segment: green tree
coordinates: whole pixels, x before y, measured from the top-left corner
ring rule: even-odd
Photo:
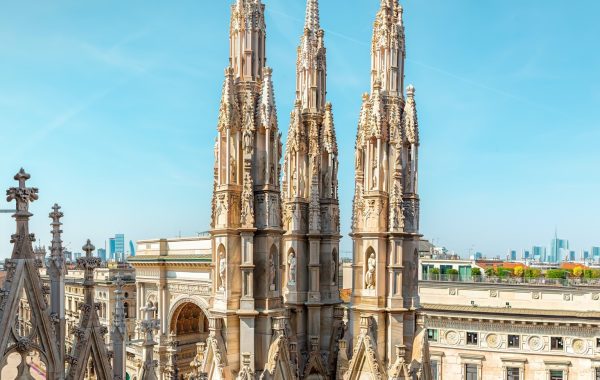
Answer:
[[[567,271],[566,270],[558,269],[550,269],[546,271],[546,277],[552,279],[565,279],[567,275]]]
[[[512,270],[505,268],[501,267],[497,269],[498,278],[499,277],[503,278],[507,277],[510,277],[512,273]]]
[[[577,267],[573,268],[573,276],[578,277],[582,277],[584,269],[580,266],[575,266]]]
[[[497,276],[497,272],[495,268],[494,267],[490,267],[486,269],[485,268],[485,272],[486,276],[491,277]]]
[[[434,268],[430,269],[429,273],[433,275],[439,275],[440,273],[440,269],[438,268]]]
[[[524,277],[529,278],[539,278],[541,274],[541,271],[538,269],[527,268],[524,272]]]
[[[481,272],[480,268],[473,267],[472,269],[471,267],[471,276],[481,276]]]

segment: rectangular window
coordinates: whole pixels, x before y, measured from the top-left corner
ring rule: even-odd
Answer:
[[[508,367],[507,370],[507,375],[506,380],[520,380],[520,368],[514,367]]]
[[[520,346],[520,336],[516,335],[508,335],[508,347],[511,348],[519,348]]]
[[[438,342],[438,330],[436,329],[428,329],[428,341]]]
[[[439,379],[438,372],[438,361],[434,360],[431,361],[432,375],[432,380],[437,380]]]
[[[478,380],[478,369],[476,365],[474,364],[465,364],[465,380]]]
[[[551,350],[560,350],[562,351],[564,346],[562,337],[551,337]]]
[[[562,380],[564,379],[562,370],[551,370],[550,373],[550,380]]]
[[[467,344],[470,345],[477,345],[478,343],[478,333],[474,332],[467,332]]]
[[[596,338],[596,347],[599,348],[600,348],[600,338]]]
[[[595,380],[600,380],[600,366],[599,368],[595,368]]]

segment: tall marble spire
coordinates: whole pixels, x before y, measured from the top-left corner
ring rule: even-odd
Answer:
[[[403,20],[403,10],[397,0],[382,0],[380,8],[376,16],[373,30],[371,54],[372,63],[371,78],[371,90],[373,90],[376,82],[380,83],[382,92],[387,92],[401,96],[404,82],[404,64],[406,51],[405,46],[405,38]]]
[[[243,353],[251,353],[247,360],[246,372],[262,373],[266,368],[274,334],[271,320],[283,313],[280,252],[282,231],[281,226],[280,174],[281,138],[278,127],[272,69],[266,66],[266,28],[264,18],[265,7],[260,0],[237,0],[232,6],[230,33],[230,66],[226,69],[221,99],[215,147],[215,170],[211,233],[213,245],[213,306],[209,322],[212,328],[207,347],[210,367],[202,368],[200,372],[207,372],[210,379],[216,376],[213,372],[217,367],[222,377],[230,378],[240,371]]]
[[[326,51],[324,43],[324,32],[320,27],[318,0],[307,0],[305,24],[297,50],[296,89],[295,107],[292,111],[284,161],[283,184],[284,220],[284,249],[282,253],[286,262],[285,291],[286,308],[290,311],[292,325],[297,327],[295,333],[298,369],[299,373],[307,375],[312,373],[333,378],[335,371],[335,340],[341,325],[336,307],[341,303],[337,290],[339,254],[339,209],[337,191],[338,154],[332,107],[326,100]]]
[[[237,0],[231,9],[230,36],[230,59],[231,65],[234,70],[235,78],[244,81],[259,81],[262,77],[262,70],[266,63],[266,32],[265,17],[264,13],[265,7],[260,0]]]
[[[361,361],[366,360],[378,365],[380,378],[411,379],[416,367],[429,380],[429,368],[421,368],[429,362],[412,352],[413,346],[422,347],[422,324],[417,323],[419,315],[418,280],[417,276],[419,236],[419,201],[417,185],[419,140],[414,87],[408,86],[405,99],[402,91],[405,53],[402,9],[396,0],[382,0],[374,25],[372,49],[371,93],[363,95],[357,134],[355,157],[355,191],[352,222],[353,254],[353,287],[351,321],[354,352],[366,352],[366,355],[355,355],[347,365],[349,378],[361,377]],[[377,337],[377,345],[371,345],[372,337]]]

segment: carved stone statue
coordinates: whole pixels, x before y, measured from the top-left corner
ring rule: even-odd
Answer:
[[[362,149],[357,149],[356,152],[356,168],[357,170],[361,169],[362,165]]]
[[[230,173],[231,181],[232,183],[236,182],[236,164],[234,156],[231,156],[230,159]]]
[[[272,291],[276,290],[275,281],[275,277],[276,271],[274,259],[273,254],[271,254],[269,260],[269,287]]]
[[[302,173],[300,173],[299,184],[298,195],[299,197],[303,197],[304,195],[304,189],[305,183],[304,174]]]
[[[376,264],[375,253],[371,253],[371,254],[368,260],[368,267],[365,278],[365,285],[367,289],[375,289],[375,285],[376,275],[375,271],[376,269]]]
[[[291,252],[288,258],[288,266],[289,270],[288,275],[288,284],[291,285],[295,285],[296,283],[297,267],[297,261],[296,257],[295,252]]]
[[[372,181],[371,188],[374,189],[377,187],[378,179],[378,163],[374,160],[372,164]]]
[[[223,290],[225,289],[226,279],[226,271],[227,265],[225,256],[222,252],[220,255],[219,266],[219,274],[221,283],[220,285],[220,289]]]
[[[292,197],[296,197],[297,193],[297,188],[296,183],[297,175],[295,171],[292,174],[291,180],[292,184],[291,188],[292,190],[291,195]]]
[[[330,264],[331,268],[331,285],[335,285],[336,284],[337,266],[337,262],[335,252],[332,252],[332,259]]]
[[[244,149],[246,153],[246,154],[250,155],[251,154],[253,149],[252,142],[252,135],[251,131],[247,130],[246,130],[243,137],[244,139]]]

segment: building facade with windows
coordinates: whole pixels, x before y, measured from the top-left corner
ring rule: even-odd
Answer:
[[[422,280],[419,286],[421,301],[427,316],[426,321],[434,380],[485,380],[490,379],[525,380],[600,380],[600,285],[578,286],[574,283],[563,286],[497,283],[486,282]]]

